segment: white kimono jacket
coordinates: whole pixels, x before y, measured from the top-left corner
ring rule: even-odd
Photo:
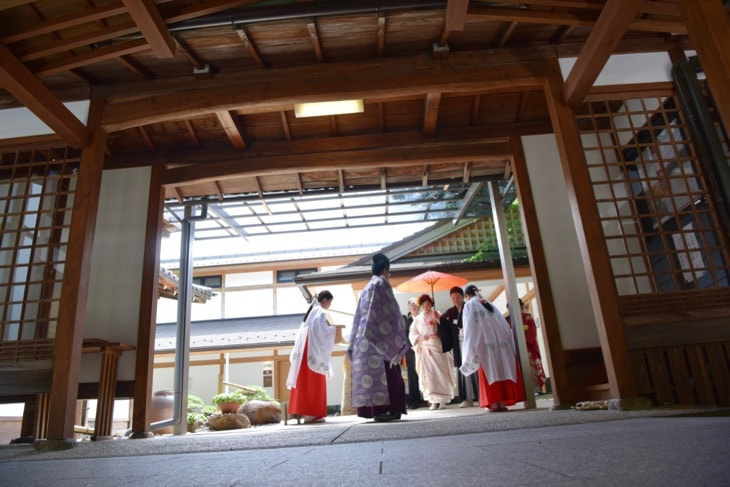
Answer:
[[[290,368],[287,380],[287,386],[290,390],[296,386],[297,378],[302,364],[304,348],[308,339],[308,355],[306,359],[309,367],[312,371],[325,375],[329,378],[334,374],[330,359],[334,346],[336,328],[329,325],[326,310],[321,307],[319,303],[315,302],[307,318],[300,326],[290,358]]]
[[[464,305],[462,318],[463,322],[464,339],[462,351],[462,365],[460,369],[463,374],[468,376],[476,372],[481,364],[489,384],[505,380],[517,381],[516,360],[517,355],[512,331],[508,323],[500,313],[488,311],[481,302],[478,297],[474,297]]]

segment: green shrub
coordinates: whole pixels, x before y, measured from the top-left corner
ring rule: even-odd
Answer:
[[[205,405],[204,401],[200,397],[190,394],[188,398],[187,408],[189,413],[193,412],[194,413],[200,413]]]
[[[188,425],[193,425],[199,419],[202,423],[207,424],[207,418],[204,414],[200,413],[188,413],[187,417],[187,421]]]
[[[247,398],[242,394],[242,391],[238,390],[237,391],[217,394],[211,398],[211,403],[215,405],[222,403],[231,402],[236,402],[243,403],[247,402]]]

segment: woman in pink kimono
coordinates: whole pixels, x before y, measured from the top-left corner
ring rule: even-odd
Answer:
[[[431,402],[430,410],[444,409],[446,404],[453,399],[455,383],[452,373],[453,365],[453,356],[449,353],[444,353],[439,335],[438,328],[440,314],[433,307],[433,299],[427,294],[422,294],[418,300],[421,310],[414,320],[410,328],[409,338],[416,355],[416,367],[419,379],[419,385],[424,399]]]
[[[330,359],[334,345],[336,328],[330,324],[326,311],[332,303],[333,295],[328,291],[322,291],[317,295],[317,299],[311,305],[300,327],[296,338],[294,347],[290,355],[290,369],[287,381],[287,387],[291,390],[288,409],[290,414],[303,416],[305,423],[318,421],[324,418],[327,414],[326,380],[334,375]]]

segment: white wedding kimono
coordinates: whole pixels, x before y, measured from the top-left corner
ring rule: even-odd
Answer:
[[[476,372],[481,364],[489,384],[500,381],[507,380],[517,382],[516,359],[516,350],[512,331],[509,324],[499,312],[489,312],[477,297],[472,297],[464,306],[462,315],[464,338],[462,353],[462,365],[460,369],[463,374],[468,376]]]
[[[308,351],[307,364],[312,371],[330,377],[334,374],[330,359],[334,346],[336,327],[330,325],[326,311],[319,303],[315,302],[307,318],[300,326],[290,358],[290,368],[286,383],[289,389],[296,387],[297,379],[302,363],[305,344],[308,342]]]
[[[448,403],[453,399],[454,395],[455,380],[452,371],[454,367],[452,354],[448,352],[444,353],[441,340],[437,335],[439,318],[433,309],[428,315],[423,310],[415,317],[409,332],[409,338],[416,357],[416,369],[419,380],[419,386],[424,399],[432,403]]]

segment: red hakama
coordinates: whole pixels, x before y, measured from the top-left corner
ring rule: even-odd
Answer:
[[[490,384],[489,383],[483,369],[480,365],[478,370],[479,388],[479,397],[480,407],[485,408],[495,408],[498,402],[502,402],[507,406],[512,405],[525,400],[525,395],[524,386],[519,365],[517,361],[516,372],[517,383],[510,380],[497,381]]]
[[[313,371],[309,368],[307,360],[308,354],[308,344],[309,338],[307,337],[304,348],[303,357],[296,382],[296,387],[291,389],[288,409],[288,413],[303,416],[313,416],[317,418],[326,417],[327,413],[326,376]]]

